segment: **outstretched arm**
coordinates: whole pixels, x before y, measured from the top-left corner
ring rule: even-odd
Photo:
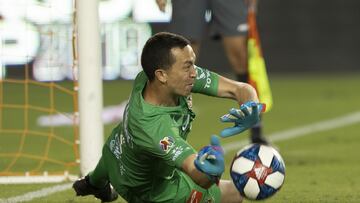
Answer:
[[[240,104],[246,103],[246,102],[250,101],[259,102],[259,101],[255,88],[254,88],[250,85],[246,83],[239,82],[232,80],[229,79],[222,76],[219,76],[218,90],[217,95],[218,97],[229,98],[235,100]]]

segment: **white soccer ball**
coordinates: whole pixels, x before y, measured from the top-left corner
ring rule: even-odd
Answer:
[[[245,147],[239,151],[236,154],[231,165],[230,174],[234,183],[236,187],[243,197],[253,200],[258,200],[265,199],[273,195],[280,189],[284,182],[285,176],[285,163],[280,155],[273,147],[269,146],[256,144],[252,144]]]

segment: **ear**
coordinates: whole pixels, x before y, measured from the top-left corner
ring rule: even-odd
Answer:
[[[156,69],[155,72],[155,76],[161,83],[165,84],[167,81],[168,77],[167,72],[163,69]]]

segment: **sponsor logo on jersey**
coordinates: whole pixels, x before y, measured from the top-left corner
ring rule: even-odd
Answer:
[[[172,160],[175,161],[178,157],[178,156],[182,154],[184,150],[182,146],[177,146],[172,150],[171,154],[173,155]]]
[[[164,152],[168,153],[170,149],[174,146],[175,141],[174,138],[170,137],[172,136],[166,136],[168,137],[164,137],[162,140],[161,139],[159,143],[161,148]]]
[[[205,88],[210,88],[210,86],[212,82],[210,75],[210,71],[208,70],[206,70],[206,83],[204,87]]]
[[[185,202],[188,203],[200,203],[201,201],[202,196],[202,192],[200,192],[196,190],[192,190],[191,195],[190,193],[189,199]]]
[[[209,70],[200,68],[198,67],[196,67],[197,74],[196,79],[199,80],[205,80],[205,84],[204,87],[205,89],[210,87],[212,81],[210,75],[211,77],[211,74]]]
[[[115,155],[116,159],[120,159],[121,154],[122,152],[121,147],[119,143],[119,137],[118,133],[116,133],[113,139],[110,141],[109,146],[111,152]]]
[[[197,77],[196,78],[197,80],[202,79],[204,79],[206,76],[204,71],[203,70],[203,69],[196,67]]]

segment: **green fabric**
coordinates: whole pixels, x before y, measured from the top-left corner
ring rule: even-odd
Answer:
[[[151,194],[156,194],[150,199],[144,199],[144,195],[139,191],[134,188],[132,189],[124,186],[123,178],[121,174],[121,169],[119,165],[118,161],[115,155],[110,150],[109,146],[107,144],[103,149],[103,154],[101,160],[96,168],[97,174],[96,178],[102,178],[97,180],[97,183],[102,183],[106,182],[110,180],[113,186],[122,197],[129,202],[133,203],[150,202],[168,202],[181,203],[186,202],[190,199],[194,191],[202,193],[201,202],[220,202],[221,197],[221,193],[219,187],[215,185],[206,190],[194,183],[191,178],[184,173],[175,168],[173,181],[167,181],[159,180],[153,183],[155,186],[151,192]],[[92,181],[95,178],[91,178],[91,183],[94,184],[96,183]],[[100,175],[99,171],[100,169],[103,176],[98,176]],[[108,142],[114,139],[113,138],[109,138]],[[96,173],[92,173],[91,177]]]
[[[101,157],[94,171],[90,172],[89,175],[89,180],[91,185],[97,188],[102,188],[106,186],[106,185],[109,181],[108,175],[108,171],[106,167],[106,165],[104,161],[104,157]]]
[[[133,90],[130,97],[129,102],[125,109],[123,122],[114,128],[104,147],[102,157],[97,167],[90,175],[90,179],[91,183],[103,185],[109,178],[111,183],[121,196],[129,202],[179,202],[176,198],[185,198],[190,195],[192,188],[197,188],[202,189],[194,183],[180,169],[184,160],[190,155],[196,152],[186,140],[191,128],[191,124],[195,117],[195,115],[191,109],[191,96],[187,97],[181,97],[178,106],[173,107],[155,106],[145,102],[142,96],[142,92],[147,82],[147,78],[143,71],[135,79]],[[217,90],[217,76],[211,73],[210,76],[200,77],[196,80],[193,90],[211,95],[215,94]],[[209,75],[209,71],[197,67],[197,71],[201,71]],[[206,195],[210,191],[204,190],[204,199]],[[208,83],[207,78],[210,78],[212,82]],[[178,191],[182,191],[180,195]]]
[[[219,75],[206,69],[201,68],[197,66],[196,67],[197,77],[193,88],[192,91],[192,92],[196,93],[200,93],[205,94],[211,96],[216,96],[218,93],[218,85]]]

